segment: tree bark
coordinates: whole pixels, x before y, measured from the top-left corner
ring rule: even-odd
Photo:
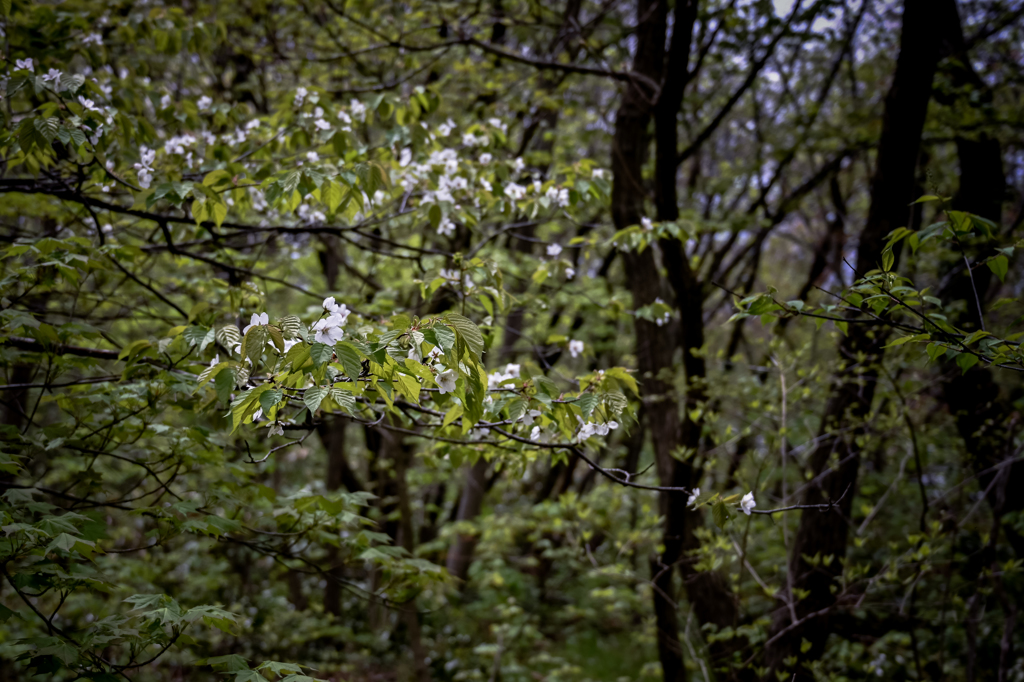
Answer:
[[[856,264],[857,276],[879,266],[886,234],[910,221],[909,204],[914,200],[915,174],[921,138],[939,55],[939,37],[931,25],[937,11],[955,11],[953,0],[905,0],[901,33],[901,47],[892,84],[885,101],[883,124],[871,189],[871,201],[867,220],[859,239]],[[842,363],[823,414],[819,444],[810,456],[809,468],[818,483],[807,488],[803,504],[821,504],[842,498],[836,509],[842,517],[849,517],[856,488],[861,455],[855,441],[870,410],[878,375],[877,364],[881,359],[884,336],[865,325],[852,325],[840,344],[839,356]],[[846,549],[848,524],[835,513],[804,512],[788,560],[793,587],[808,594],[794,605],[797,619],[837,604],[832,589],[836,577],[842,570]],[[770,671],[765,679],[776,679],[776,673],[786,669],[785,679],[812,680],[811,672],[802,664],[821,657],[830,631],[827,613],[786,631],[792,625],[790,609],[783,607],[776,612],[771,636],[781,635],[766,653]],[[797,662],[792,668],[784,661],[793,656]],[[810,648],[803,652],[802,641],[810,642]],[[815,556],[831,561],[808,561]]]

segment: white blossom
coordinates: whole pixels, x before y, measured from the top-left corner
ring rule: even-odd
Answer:
[[[160,110],[166,109],[170,107],[172,103],[172,99],[170,95],[165,93],[161,98],[160,103]]]
[[[329,130],[332,126],[324,119],[321,118],[314,121],[314,126],[321,130]]]
[[[520,378],[521,364],[510,363],[506,365],[505,372],[507,374],[514,378]]]
[[[16,69],[23,70],[34,71],[33,59],[29,58],[22,60],[16,60]]]
[[[91,99],[86,98],[80,95],[78,98],[80,105],[88,111],[100,112],[100,110]]]
[[[197,102],[197,106],[200,111],[204,111],[208,109],[212,105],[213,101],[209,96],[204,95],[199,98]]]
[[[517,157],[513,162],[513,170],[518,173],[523,171],[525,168],[525,161],[521,157]]]
[[[481,154],[479,158],[479,163],[482,165],[486,165],[491,162],[493,158],[491,154],[486,152]]]
[[[576,437],[576,442],[582,443],[593,435],[606,436],[612,430],[617,429],[619,425],[616,421],[611,421],[604,423],[599,423],[589,422],[584,423],[581,417],[577,415],[577,419],[580,424],[580,429]]]
[[[579,340],[570,340],[568,345],[568,349],[572,358],[575,358],[584,351],[584,342]]]
[[[448,393],[454,392],[456,387],[456,382],[458,375],[454,369],[449,369],[436,376],[435,380],[439,388],[442,395]]]
[[[573,279],[576,273],[575,269],[572,267],[565,267],[565,277],[569,280]]]
[[[549,257],[557,257],[562,253],[562,248],[558,243],[554,243],[547,246],[546,252]]]
[[[352,99],[350,102],[350,108],[353,117],[357,120],[364,120],[366,115],[366,106],[356,99]]]
[[[91,45],[89,44],[102,45],[103,43],[102,36],[98,32],[94,32],[89,34],[82,38],[82,45]]]
[[[689,496],[687,502],[687,506],[695,506],[701,492],[699,488],[694,488],[692,492]]]
[[[555,202],[560,207],[564,207],[568,206],[570,202],[568,189],[564,188],[560,189],[552,185],[545,193],[545,197]]]
[[[137,175],[139,184],[142,189],[147,189],[151,186],[154,170],[151,166],[155,159],[155,151],[145,146],[140,146],[140,162],[135,164],[134,167],[137,171]]]
[[[437,134],[442,137],[448,137],[456,126],[454,122],[449,118],[446,122],[438,126],[437,130]]]
[[[604,177],[605,173],[605,171],[601,169],[594,169],[592,172],[592,176],[593,178],[597,178],[599,179]]]
[[[541,434],[541,430],[539,426],[534,426],[531,431],[530,436],[530,440],[535,441],[539,440]]]
[[[451,220],[446,217],[441,220],[438,226],[437,231],[438,234],[444,236],[451,236],[455,231],[456,226]]]
[[[243,329],[243,334],[247,333],[252,328],[256,326],[265,326],[269,324],[269,318],[267,312],[261,313],[253,313],[250,320],[250,324]]]
[[[519,200],[523,198],[527,192],[525,187],[514,182],[511,182],[505,186],[504,191],[505,195],[514,200]]]
[[[344,337],[344,330],[340,328],[345,322],[347,315],[347,310],[344,315],[337,312],[333,312],[325,318],[319,320],[311,327],[315,334],[315,338],[316,342],[327,344],[332,346]]]
[[[641,225],[643,229],[648,231],[653,229],[653,224],[650,218],[646,217],[641,217]]]
[[[744,495],[740,504],[742,510],[746,515],[750,516],[756,504],[752,491],[751,491]]]
[[[313,151],[306,152],[306,158],[311,162],[315,163],[319,161],[319,156],[317,152]]]
[[[504,135],[507,131],[507,124],[497,118],[490,118],[487,122],[489,125],[500,130]]]
[[[269,426],[268,433],[267,432],[268,437],[272,437],[276,435],[284,436],[284,432],[283,425],[279,422],[275,422]]]
[[[304,87],[298,87],[294,98],[293,105],[295,107],[301,107],[307,94],[308,94],[308,90]]]
[[[412,149],[407,147],[401,150],[399,163],[400,167],[407,167],[411,163],[412,159]]]
[[[55,85],[58,84],[60,79],[62,75],[61,71],[57,69],[51,68],[46,74],[41,77],[44,82],[53,82]]]

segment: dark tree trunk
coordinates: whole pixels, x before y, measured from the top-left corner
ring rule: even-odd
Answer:
[[[836,605],[836,597],[832,590],[846,554],[848,526],[843,517],[849,517],[856,488],[861,454],[855,441],[863,421],[871,408],[885,336],[867,325],[851,325],[839,348],[840,367],[823,416],[819,444],[810,456],[809,467],[818,484],[809,486],[802,502],[815,505],[842,498],[835,512],[803,512],[790,556],[789,567],[794,588],[808,595],[794,604],[798,620]],[[910,222],[920,142],[939,54],[939,38],[931,24],[937,12],[956,10],[952,0],[905,0],[901,34],[901,46],[892,85],[887,95],[867,221],[859,237],[856,268],[858,276],[879,266],[886,234]],[[790,609],[783,606],[777,610],[771,635],[779,637],[767,651],[770,680],[785,668],[785,679],[808,680],[814,679],[802,663],[820,658],[830,632],[828,612],[793,627]],[[799,662],[791,668],[784,661],[791,656]],[[816,556],[832,560],[815,562],[807,560]],[[812,645],[802,652],[803,639]]]
[[[484,497],[488,462],[481,457],[475,464],[467,468],[460,498],[456,522],[470,522],[479,515]],[[449,550],[446,560],[446,567],[449,573],[465,583],[477,541],[476,534],[460,533]]]

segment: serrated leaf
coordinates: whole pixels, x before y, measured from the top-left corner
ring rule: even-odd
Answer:
[[[56,135],[59,128],[59,119],[52,117],[46,118],[34,118],[33,124],[38,132],[45,138],[48,143],[52,141]]]
[[[315,412],[319,407],[324,398],[329,394],[330,388],[316,386],[306,389],[302,400],[311,412]]]
[[[241,335],[239,329],[233,325],[228,325],[217,330],[216,335],[216,340],[223,345],[229,348],[231,348],[239,344],[241,340]]]
[[[301,336],[302,324],[300,319],[294,315],[287,315],[281,319],[280,324],[281,331],[286,338],[293,338]]]
[[[469,319],[461,315],[454,313],[449,313],[447,317],[448,322],[456,329],[461,337],[465,342],[471,353],[478,357],[483,353],[484,345],[484,341],[478,326]]]
[[[343,409],[353,415],[356,407],[356,400],[354,395],[349,391],[345,389],[335,387],[330,390],[330,398]]]
[[[580,409],[585,420],[589,417],[600,400],[597,395],[590,393],[581,396],[576,400],[576,404]]]
[[[724,529],[725,526],[730,517],[726,504],[721,499],[712,506],[712,514],[715,525],[720,529]]]
[[[339,361],[342,365],[345,375],[355,383],[361,374],[361,363],[359,353],[351,343],[343,341],[336,345],[336,350]]]
[[[241,347],[241,356],[243,361],[247,358],[251,359],[254,366],[259,362],[264,351],[268,337],[268,332],[266,327],[262,325],[254,325],[245,334],[242,340]]]
[[[281,390],[275,389],[271,389],[264,392],[259,395],[259,404],[266,414],[283,399],[283,394]]]
[[[321,343],[314,343],[310,348],[310,357],[313,361],[316,367],[318,367],[332,360],[336,350],[331,346]]]

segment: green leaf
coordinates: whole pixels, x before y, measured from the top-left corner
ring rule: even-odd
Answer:
[[[730,514],[726,505],[722,500],[718,500],[712,507],[712,516],[715,524],[719,529],[723,529],[730,518]]]
[[[272,389],[264,392],[259,395],[259,404],[266,414],[283,399],[283,394],[281,390],[276,389]]]
[[[962,374],[967,372],[968,370],[979,362],[979,358],[975,355],[971,353],[961,353],[956,356],[956,363],[961,370]]]
[[[332,400],[349,413],[354,414],[356,407],[356,401],[355,397],[349,390],[336,387],[330,389],[329,394]]]
[[[342,365],[345,375],[355,383],[361,374],[361,362],[359,353],[351,343],[343,341],[336,345],[336,350],[339,361]]]
[[[335,349],[327,344],[319,343],[313,343],[310,348],[310,357],[313,361],[315,366],[319,367],[326,363],[331,361],[334,357]]]
[[[454,313],[448,313],[447,318],[448,322],[457,330],[471,352],[478,357],[483,353],[484,345],[484,341],[478,326],[469,319],[461,315]]]
[[[326,387],[316,386],[306,389],[302,400],[311,412],[315,412],[319,407],[324,398],[329,394],[330,389]]]
[[[199,352],[204,351],[207,346],[215,340],[215,334],[213,330],[202,326],[189,326],[184,330],[183,337],[190,346],[199,346]]]
[[[1001,282],[1005,281],[1005,278],[1008,271],[1008,258],[1004,255],[1001,254],[988,260],[986,264],[991,271],[999,278]]]
[[[261,325],[257,325],[250,328],[243,337],[241,347],[241,356],[243,361],[247,358],[251,359],[254,366],[258,364],[264,351],[268,337],[267,328]]]

